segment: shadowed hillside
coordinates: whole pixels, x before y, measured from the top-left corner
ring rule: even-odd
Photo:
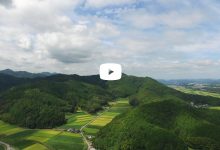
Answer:
[[[124,74],[121,80],[115,81],[101,81],[97,75],[91,76],[65,75],[59,74],[48,77],[25,80],[21,78],[16,78],[20,84],[11,84],[8,90],[0,93],[0,118],[5,121],[14,124],[24,127],[33,128],[52,128],[65,123],[65,114],[69,112],[73,113],[79,108],[90,113],[95,113],[102,110],[103,106],[108,105],[108,102],[120,97],[128,97],[133,108],[128,112],[117,117],[109,124],[100,131],[94,141],[95,146],[99,149],[121,149],[125,150],[129,149],[134,150],[138,149],[173,150],[184,150],[189,147],[193,148],[218,149],[220,138],[218,134],[220,131],[219,111],[202,108],[196,108],[189,103],[193,102],[196,105],[206,104],[210,106],[218,106],[220,103],[220,99],[217,98],[185,94],[164,85],[148,77],[141,77],[129,76]]]
[[[29,79],[23,79],[14,77],[9,75],[1,74],[0,75],[0,92],[4,91],[14,86],[23,84],[29,81]]]
[[[5,121],[14,124],[24,127],[33,128],[51,128],[65,123],[65,113],[70,112],[74,113],[78,108],[80,108],[90,113],[95,113],[100,110],[102,110],[103,106],[108,104],[107,102],[113,99],[113,95],[103,88],[103,84],[101,80],[97,80],[99,76],[93,76],[83,77],[75,75],[70,76],[66,75],[55,75],[50,77],[42,78],[31,79],[26,82],[19,84],[14,84],[19,86],[13,86],[13,83],[9,87],[10,89],[5,91],[0,94],[0,118]],[[22,81],[25,79],[20,78],[15,80]],[[42,123],[38,123],[39,119],[43,121]],[[48,110],[48,114],[44,114],[47,112]]]

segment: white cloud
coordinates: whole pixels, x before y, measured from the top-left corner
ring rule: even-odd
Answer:
[[[26,35],[21,35],[18,37],[18,41],[17,45],[21,48],[26,49],[30,49],[31,47],[31,41],[30,37],[29,37]]]
[[[79,0],[67,0],[63,1],[57,0],[13,0],[9,7],[0,2],[0,54],[0,69],[9,68],[36,72],[43,71],[47,71],[68,73],[91,74],[98,73],[98,69],[99,64],[107,62],[114,62],[122,64],[126,73],[145,76],[148,75],[159,78],[164,78],[193,77],[204,75],[209,77],[212,72],[213,76],[220,76],[220,70],[216,68],[220,61],[216,59],[220,54],[220,47],[219,42],[220,38],[219,17],[219,13],[214,5],[210,2],[206,1],[209,5],[205,5],[205,1],[200,4],[203,7],[197,7],[188,0],[183,2],[168,0],[158,0],[159,4],[148,0],[144,1],[149,2],[139,8],[133,6],[136,0],[89,0],[85,1],[85,7],[83,2]],[[183,8],[175,7],[180,4],[185,6]],[[131,7],[127,7],[128,4],[132,5]]]
[[[88,7],[103,8],[101,7],[111,6],[115,6],[125,4],[130,4],[135,2],[137,0],[86,0],[85,6],[86,5]]]
[[[124,13],[122,16],[127,22],[137,28],[141,28],[144,29],[158,27],[162,26],[172,28],[192,28],[197,26],[201,23],[203,22],[206,17],[202,12],[197,11],[193,10],[189,11],[190,10],[184,11],[174,11],[163,13],[158,14],[154,14],[150,13],[145,10],[141,9],[142,10],[132,10]]]
[[[79,34],[86,31],[79,30],[79,27],[77,26],[75,31],[73,27],[73,31],[70,30],[66,32],[64,31],[60,32],[48,33],[41,34],[37,36],[37,40],[36,44],[38,45],[37,49],[42,50],[47,52],[49,57],[56,59],[59,61],[66,63],[77,63],[87,61],[89,61],[93,53],[94,55],[96,50],[97,50],[100,43],[99,39],[87,35],[83,35]]]
[[[54,0],[55,1],[47,0],[31,0],[33,1],[25,0],[14,0],[13,3],[13,7],[8,9],[0,6],[0,12],[1,10],[0,17],[0,23],[6,27],[19,28],[19,29],[24,31],[25,32],[44,32],[49,30],[53,31],[58,29],[63,28],[72,24],[71,17],[70,19],[67,15],[66,17],[65,11],[67,13],[71,12],[78,3],[78,0],[73,0],[75,1],[69,0],[62,1]]]
[[[95,34],[97,34],[101,36],[102,37],[107,37],[111,36],[113,37],[118,36],[120,35],[120,31],[113,25],[109,23],[103,22],[98,22],[95,24],[95,28],[94,30]]]

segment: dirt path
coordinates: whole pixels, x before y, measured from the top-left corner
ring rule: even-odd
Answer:
[[[0,141],[0,145],[3,145],[4,146],[6,150],[15,150],[13,147],[8,144],[4,142]]]

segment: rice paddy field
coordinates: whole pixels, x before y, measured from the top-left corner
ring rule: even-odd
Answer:
[[[68,120],[66,124],[55,129],[26,129],[11,125],[0,121],[0,141],[6,142],[12,146],[16,149],[33,150],[49,150],[47,149],[56,150],[83,150],[87,149],[87,145],[84,142],[81,134],[70,133],[62,130],[72,128],[79,129],[87,123],[91,122],[85,129],[84,127],[84,132],[88,135],[95,135],[99,130],[101,128],[110,122],[116,116],[130,108],[127,99],[119,99],[118,101],[110,103],[110,107],[105,111],[100,113],[98,116],[89,114],[85,112],[81,111],[74,114],[67,114],[66,117]],[[4,147],[0,145],[0,150],[4,150]]]
[[[118,115],[126,111],[130,108],[128,101],[128,99],[119,99],[118,101],[110,103],[110,108],[106,111],[100,114],[99,117],[92,122],[83,130],[86,134],[87,135],[93,135],[93,136],[103,127],[109,123]]]
[[[68,120],[66,124],[58,128],[65,129],[72,128],[79,129],[84,125],[91,121],[91,120],[95,118],[95,115],[92,115],[82,111],[78,111],[77,113],[73,114],[68,114],[66,115],[66,119]]]
[[[63,129],[74,128],[80,129],[80,127],[84,125],[93,119],[96,116],[93,116],[84,112],[81,111],[74,114],[69,114],[65,117],[68,119],[67,124],[64,125],[58,128],[53,130],[51,129],[46,130],[46,129],[33,130],[29,129],[25,129],[10,125],[0,121],[0,141],[3,141],[9,144],[18,149],[31,150],[45,150],[50,149],[57,150],[55,149],[64,150],[72,150],[74,147],[74,150],[81,150],[86,149],[86,147],[80,134],[76,134],[63,131]],[[0,147],[0,150],[3,149],[5,148],[1,147]]]
[[[65,150],[72,149],[74,146],[74,149],[79,150],[85,149],[85,146],[80,134],[75,134],[62,131],[46,129],[44,130],[34,130],[18,128],[18,127],[7,124],[1,121],[0,122],[0,140],[5,142],[11,145],[17,149],[32,150],[38,150],[57,149],[61,150],[61,149]]]
[[[196,90],[187,88],[180,86],[170,86],[173,88],[177,90],[185,93],[198,95],[209,96],[220,98],[220,94],[216,93],[209,92],[205,91]]]

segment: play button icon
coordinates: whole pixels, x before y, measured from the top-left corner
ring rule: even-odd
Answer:
[[[109,71],[109,75],[110,75],[115,71],[110,70]]]
[[[120,64],[111,63],[108,63],[100,65],[100,79],[105,80],[117,80],[121,79],[122,73],[122,68]]]

